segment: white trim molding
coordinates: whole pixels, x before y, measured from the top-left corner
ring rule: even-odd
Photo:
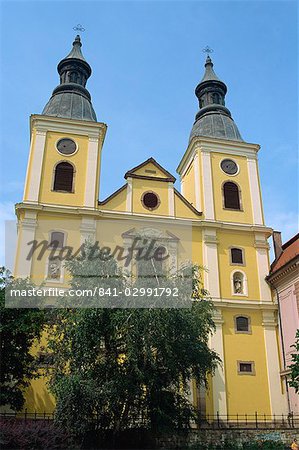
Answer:
[[[216,309],[213,315],[213,319],[216,327],[216,329],[210,340],[211,348],[212,349],[217,352],[217,353],[221,359],[223,365],[218,365],[215,371],[213,378],[213,399],[214,413],[215,415],[218,411],[220,415],[226,415],[227,413],[226,383],[225,374],[225,369],[224,364],[225,364],[222,326],[224,322],[221,310]]]
[[[169,210],[169,214],[170,216],[174,216],[175,214],[174,197],[174,189],[173,182],[168,182],[168,196]]]
[[[25,188],[25,190],[28,183],[28,192],[26,198],[28,201],[37,203],[39,198],[39,192],[41,180],[41,176],[43,160],[44,152],[46,137],[46,131],[37,129],[34,144],[32,146],[30,151],[31,153],[29,161],[30,167],[28,166]]]
[[[25,217],[18,224],[18,240],[17,255],[15,263],[14,274],[15,277],[25,278],[31,276],[32,259],[27,259],[28,254],[30,250],[28,243],[35,239],[35,233],[37,226],[37,213],[34,211],[25,211]]]
[[[131,177],[128,177],[127,180],[127,189],[126,206],[126,212],[131,213],[132,213],[133,201],[133,190],[132,183],[133,181]]]
[[[86,241],[95,242],[96,238],[96,230],[97,222],[95,218],[87,216],[82,216],[80,230],[80,236],[81,244],[84,244]]]
[[[211,297],[214,298],[220,298],[219,272],[218,265],[218,251],[217,247],[218,243],[217,238],[217,234],[216,230],[208,229],[203,229],[203,262],[204,266],[207,270],[204,271],[204,287],[208,290]]]
[[[259,225],[263,225],[263,217],[260,190],[258,178],[257,167],[257,159],[248,157],[247,159],[248,171],[249,183],[251,195],[252,209],[253,219],[253,223]]]
[[[86,172],[85,195],[85,199],[84,203],[85,207],[94,208],[96,204],[97,198],[96,187],[97,183],[98,157],[99,142],[98,138],[94,137],[90,137],[88,144],[87,165]]]
[[[262,324],[264,329],[265,346],[267,370],[269,387],[269,395],[272,415],[288,414],[287,398],[284,394],[283,396],[280,375],[280,369],[279,354],[277,340],[277,323],[274,311],[263,311],[263,320]]]
[[[271,291],[269,286],[266,281],[266,277],[269,273],[269,269],[268,250],[269,246],[265,236],[263,233],[255,233],[255,241],[254,246],[256,249],[256,254],[258,271],[259,285],[260,296],[261,300],[266,301],[272,301]]]
[[[201,182],[199,174],[199,160],[198,153],[196,153],[194,159],[194,181],[195,201],[195,206],[198,211],[200,211],[202,210],[201,201]]]
[[[202,152],[202,161],[203,183],[204,205],[204,213],[205,219],[212,220],[215,218],[214,209],[213,186],[212,181],[211,160],[211,156],[209,152]]]

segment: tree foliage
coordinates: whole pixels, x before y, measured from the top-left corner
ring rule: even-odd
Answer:
[[[112,430],[116,432],[133,427],[145,426],[153,430],[166,429],[182,429],[188,427],[191,419],[194,415],[194,410],[188,398],[190,380],[195,379],[198,385],[206,383],[208,374],[213,372],[220,358],[208,347],[208,338],[213,329],[212,312],[213,308],[211,302],[203,298],[205,294],[196,270],[194,270],[192,308],[156,308],[65,308],[56,310],[56,324],[51,333],[49,347],[54,359],[51,371],[51,389],[57,400],[56,420],[79,435],[96,425],[90,418],[96,419],[97,426],[102,430]],[[98,261],[92,269],[92,263],[72,261],[68,267],[73,276],[72,286],[82,287],[82,273],[89,274],[94,270],[98,275],[105,272],[102,266],[106,263]],[[124,289],[126,281],[120,276],[113,278],[112,275],[119,274],[117,266],[110,259],[109,266],[111,277],[118,289]],[[88,278],[89,287],[106,281],[94,276],[89,278],[83,277],[85,289]],[[176,283],[184,287],[184,277],[179,277]],[[142,279],[139,283],[147,283]]]
[[[31,286],[28,280],[14,280],[6,269],[2,267],[0,269],[0,328],[1,350],[0,381],[0,404],[4,405],[16,410],[20,410],[24,403],[24,389],[29,384],[29,380],[37,375],[35,359],[30,350],[35,340],[39,338],[42,330],[44,319],[44,315],[42,311],[26,307],[26,298],[22,299],[24,308],[5,307],[5,289],[12,288],[25,289],[29,289]]]
[[[291,373],[291,380],[289,383],[290,386],[295,388],[296,393],[298,393],[299,391],[299,330],[297,330],[295,339],[295,343],[292,347],[295,349],[295,353],[292,353],[292,364],[290,365]]]

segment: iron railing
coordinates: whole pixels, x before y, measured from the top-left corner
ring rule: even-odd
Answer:
[[[218,413],[215,415],[200,415],[199,413],[197,420],[192,422],[191,427],[197,429],[289,429],[299,429],[299,416],[292,413],[288,414],[275,415],[261,414],[257,412],[250,414],[242,414],[222,415]],[[50,422],[55,419],[55,412],[51,413],[45,412],[30,412],[26,411],[22,412],[4,412],[6,411],[0,413],[0,419],[8,420],[11,419],[26,421],[34,421],[41,420]],[[132,422],[132,426],[138,428],[147,428],[149,424],[148,418],[143,415],[139,420],[134,420],[134,425]],[[95,413],[91,419],[91,420],[98,424],[98,417]]]

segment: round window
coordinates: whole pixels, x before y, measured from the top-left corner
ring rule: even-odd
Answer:
[[[159,206],[160,202],[159,197],[153,192],[147,192],[143,194],[142,201],[144,207],[150,210],[156,209]]]
[[[65,155],[70,155],[76,152],[77,148],[77,146],[75,142],[71,139],[67,138],[63,138],[58,141],[56,146],[58,151],[62,154]]]
[[[233,175],[237,174],[238,170],[238,167],[236,163],[232,160],[228,159],[225,159],[221,161],[221,168],[225,173],[229,175]]]

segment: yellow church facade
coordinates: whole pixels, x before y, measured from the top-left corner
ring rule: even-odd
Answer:
[[[58,64],[60,84],[54,91],[42,114],[30,116],[31,141],[23,201],[16,205],[18,224],[18,238],[14,276],[29,277],[39,286],[42,282],[47,286],[68,286],[67,272],[61,267],[50,266],[47,251],[40,261],[35,254],[28,260],[28,242],[45,239],[50,242],[53,236],[68,246],[75,246],[87,239],[97,240],[105,223],[116,223],[120,221],[144,220],[154,228],[160,224],[169,231],[177,224],[190,226],[192,236],[192,262],[204,267],[204,286],[209,292],[215,307],[214,321],[217,329],[210,339],[210,345],[219,355],[223,362],[211,379],[207,391],[200,392],[191,384],[191,397],[194,404],[204,414],[232,415],[237,414],[287,414],[288,410],[284,388],[281,383],[277,328],[277,306],[273,301],[270,289],[265,279],[269,271],[268,239],[272,230],[265,226],[257,159],[259,145],[244,142],[225,104],[226,85],[215,74],[211,58],[207,58],[204,77],[196,88],[200,108],[192,129],[188,146],[177,168],[181,184],[181,193],[174,187],[175,177],[151,157],[125,173],[125,183],[105,200],[98,200],[101,177],[101,158],[107,126],[97,121],[85,83],[92,72],[82,54],[80,38],[76,36],[71,53]],[[27,394],[27,411],[49,412],[54,407],[54,400],[48,392],[45,379],[33,380]],[[58,223],[69,223],[67,230]]]

